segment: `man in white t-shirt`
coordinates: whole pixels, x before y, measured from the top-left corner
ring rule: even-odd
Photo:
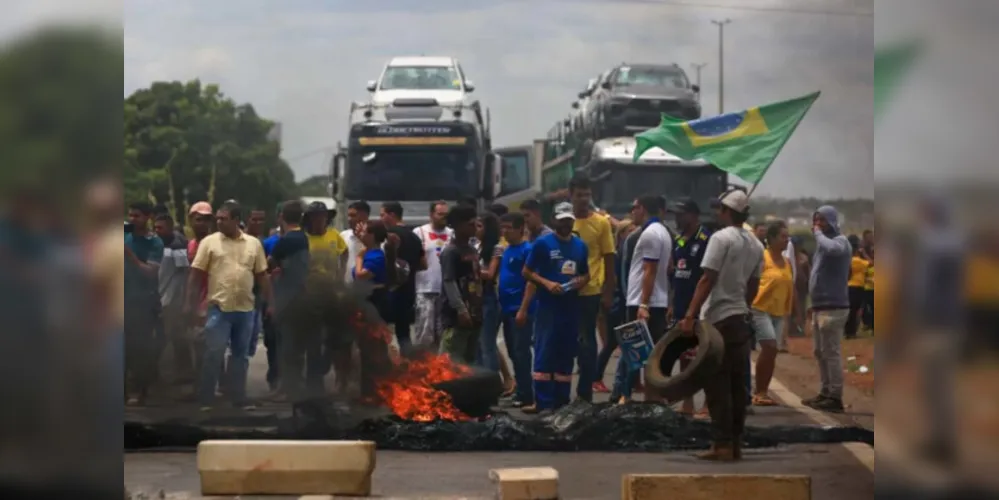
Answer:
[[[439,343],[442,329],[440,312],[444,301],[442,294],[442,275],[440,261],[440,254],[453,237],[453,232],[447,226],[448,203],[442,201],[432,202],[430,208],[430,223],[414,229],[414,233],[420,240],[423,246],[425,262],[424,270],[417,273],[415,278],[416,298],[416,316],[412,334],[413,345],[431,345],[435,346]]]
[[[370,214],[370,205],[364,201],[356,201],[349,205],[347,211],[347,229],[340,233],[347,245],[348,255],[345,276],[345,280],[349,283],[353,281],[353,272],[357,257],[363,249],[363,244],[359,238],[354,234],[354,229],[359,223],[368,221]]]
[[[705,460],[732,461],[741,459],[741,446],[745,423],[748,393],[745,381],[748,376],[746,364],[752,335],[747,318],[751,304],[757,293],[762,269],[764,248],[752,231],[743,228],[749,213],[748,194],[740,189],[731,189],[717,199],[718,221],[723,228],[712,235],[708,242],[701,264],[703,274],[698,284],[689,308],[679,326],[685,332],[692,335],[697,318],[715,325],[724,340],[725,350],[721,369],[705,384],[705,394],[712,421],[712,449],[698,457]]]
[[[626,296],[627,315],[628,321],[643,320],[647,326],[654,342],[658,341],[667,331],[667,311],[669,304],[669,266],[672,253],[672,238],[659,216],[660,196],[648,195],[635,200],[631,209],[631,220],[642,229],[634,248],[628,272]],[[646,401],[657,400],[655,393],[647,390],[645,395]],[[627,399],[631,394],[621,394]]]

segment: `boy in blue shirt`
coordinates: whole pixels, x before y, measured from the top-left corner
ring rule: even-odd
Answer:
[[[525,240],[525,221],[522,214],[514,212],[503,215],[500,219],[501,232],[508,244],[502,255],[499,269],[498,292],[504,336],[506,347],[513,366],[516,383],[516,392],[513,403],[516,408],[534,404],[534,396],[532,383],[531,348],[533,333],[533,319],[536,307],[536,300],[524,305],[525,288],[527,283],[523,276],[523,270],[532,245]]]
[[[538,308],[535,319],[535,352],[533,377],[536,405],[523,408],[526,413],[535,413],[542,410],[554,410],[569,403],[574,363],[578,347],[578,322],[580,302],[578,292],[589,281],[588,252],[585,243],[573,233],[574,215],[571,203],[561,203],[556,206],[552,225],[555,233],[538,238],[531,249],[524,268],[524,276],[529,282],[518,314],[526,313],[536,292],[538,297]]]

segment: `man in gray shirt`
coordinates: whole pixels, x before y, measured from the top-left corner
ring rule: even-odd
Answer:
[[[181,384],[194,382],[194,337],[190,328],[188,319],[183,313],[189,267],[187,241],[183,234],[175,230],[175,222],[169,214],[158,215],[154,223],[154,230],[164,243],[164,253],[158,272],[158,288],[162,309],[161,315],[166,338],[172,347],[175,372],[173,374],[176,383]]]
[[[816,397],[804,400],[803,404],[819,410],[842,413],[843,369],[841,354],[841,343],[849,313],[848,285],[852,255],[852,248],[847,238],[840,233],[836,208],[822,205],[813,216],[813,232],[817,241],[809,283],[809,291],[811,299],[813,341],[821,379],[821,389]]]
[[[749,215],[748,195],[742,189],[731,189],[717,199],[718,220],[723,228],[712,235],[708,242],[701,264],[703,273],[686,314],[679,324],[682,331],[692,336],[697,318],[710,323],[718,329],[724,339],[725,351],[721,370],[704,386],[706,401],[711,416],[713,445],[711,450],[697,457],[705,460],[730,461],[741,459],[741,447],[746,415],[747,390],[745,381],[748,375],[746,365],[752,336],[747,317],[758,290],[763,260],[763,246],[752,232],[742,228]]]

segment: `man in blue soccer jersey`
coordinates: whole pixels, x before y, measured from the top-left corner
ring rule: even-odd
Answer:
[[[700,223],[700,208],[693,200],[683,199],[674,204],[668,211],[674,214],[677,227],[682,234],[674,240],[673,253],[674,268],[671,278],[671,290],[673,295],[668,312],[669,329],[675,325],[676,320],[685,316],[688,309],[698,282],[703,274],[701,267],[701,261],[711,233],[709,229]],[[695,357],[696,347],[685,352],[680,359],[680,369],[684,370]],[[694,415],[694,401],[692,397],[683,401],[681,412],[690,415]],[[698,417],[709,417],[706,406],[698,413]]]
[[[529,280],[521,308],[528,307],[535,294],[539,295],[535,320],[535,347],[534,370],[535,405],[523,408],[528,413],[556,409],[569,403],[573,369],[578,346],[578,322],[580,302],[578,292],[589,280],[588,253],[585,243],[572,233],[575,219],[571,203],[561,203],[556,206],[552,225],[555,233],[538,238],[534,243],[524,268],[524,277]]]

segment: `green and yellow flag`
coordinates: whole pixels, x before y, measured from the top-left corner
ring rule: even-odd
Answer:
[[[664,115],[660,126],[636,135],[636,146],[634,157],[635,162],[649,149],[656,147],[685,160],[702,159],[733,175],[754,184],[759,182],[821,92],[816,92],[799,98],[691,121],[683,121]]]

